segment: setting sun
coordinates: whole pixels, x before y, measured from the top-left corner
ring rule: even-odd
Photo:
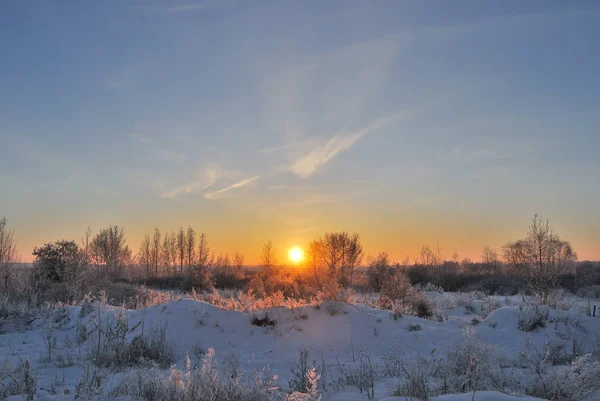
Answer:
[[[290,249],[288,253],[288,257],[290,261],[296,264],[300,263],[303,259],[304,257],[303,250],[298,247],[294,247]]]

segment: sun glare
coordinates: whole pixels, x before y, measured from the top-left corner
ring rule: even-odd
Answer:
[[[288,254],[289,260],[295,264],[299,263],[303,260],[304,256],[302,249],[298,247],[294,247],[289,250]]]

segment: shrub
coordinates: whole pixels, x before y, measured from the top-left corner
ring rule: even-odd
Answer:
[[[75,388],[75,400],[87,400],[94,399],[103,394],[104,386],[107,377],[107,373],[104,370],[93,367],[88,364],[85,367],[83,375],[77,381]]]
[[[384,285],[393,275],[393,271],[389,264],[389,259],[387,253],[380,253],[377,257],[371,260],[367,269],[367,274],[368,288],[376,292],[380,292]]]
[[[534,305],[535,306],[523,306],[519,307],[518,322],[518,329],[522,331],[529,332],[545,327],[549,317],[549,310],[547,307]]]
[[[446,387],[441,389],[443,393],[454,392],[461,392],[474,391],[484,389],[503,389],[499,385],[502,381],[499,376],[498,361],[497,353],[495,348],[480,341],[474,334],[472,327],[464,331],[463,336],[454,340],[449,346],[446,353],[446,357],[437,371],[437,375],[443,377],[443,382]]]
[[[309,366],[308,361],[308,350],[305,348],[299,350],[299,356],[298,360],[295,365],[291,370],[294,376],[289,382],[289,387],[291,391],[295,392],[306,393],[309,391],[310,387],[308,379]]]
[[[393,309],[397,312],[402,312],[406,314],[417,316],[423,318],[430,318],[433,314],[432,308],[424,292],[414,290],[410,284],[406,275],[398,273],[384,285],[377,306],[388,309]]]
[[[590,397],[599,393],[600,389],[600,364],[597,362],[592,362],[589,355],[578,357],[568,367],[561,369],[556,367],[547,375],[540,374],[536,376],[527,392],[529,395],[554,401],[581,401],[591,399]]]
[[[588,286],[580,288],[577,292],[577,296],[584,298],[596,299],[600,299],[600,285],[590,285],[592,286]]]
[[[413,314],[418,317],[423,318],[430,318],[433,314],[432,308],[427,299],[426,295],[421,292],[414,293],[410,303]]]
[[[277,321],[278,320],[269,318],[268,313],[264,313],[266,314],[262,317],[260,317],[256,314],[253,314],[251,320],[251,324],[255,326],[264,327],[274,327],[277,325]]]
[[[546,304],[552,308],[559,310],[570,310],[574,302],[573,296],[562,289],[557,289],[550,292],[546,301]]]
[[[29,359],[22,360],[21,358],[16,369],[13,371],[4,372],[0,369],[0,398],[6,398],[12,395],[24,395],[27,401],[34,401],[37,390],[37,373],[31,366]]]
[[[244,273],[239,267],[233,266],[224,266],[213,269],[212,273],[212,277],[214,284],[215,288],[222,289],[235,289],[242,290],[247,287],[249,280]]]
[[[141,280],[134,280],[132,283],[134,284],[143,285],[149,288],[164,289],[178,289],[183,290],[183,284],[184,278],[180,276],[171,276],[155,277],[151,276],[145,278]]]
[[[399,301],[406,304],[413,292],[413,289],[408,280],[406,275],[402,274],[397,274],[391,278],[383,285],[378,303],[380,307],[388,309],[390,308],[394,302]]]
[[[421,357],[411,358],[406,358],[405,354],[393,359],[392,362],[395,366],[392,368],[397,371],[398,376],[398,384],[392,395],[394,396],[416,398],[417,399],[428,400],[432,392],[431,384],[429,380],[432,370],[432,362]]]
[[[511,276],[488,276],[468,286],[469,291],[480,291],[488,295],[515,295],[522,291],[525,286],[522,278]]]
[[[70,302],[80,299],[88,289],[89,285],[89,265],[86,256],[76,243],[72,241],[61,240],[54,243],[50,243],[46,244],[40,248],[35,248],[33,254],[36,258],[32,284],[38,294],[41,295],[41,299],[51,302]]]
[[[169,366],[176,359],[174,345],[166,339],[166,326],[156,327],[151,331],[150,338],[143,334],[136,335],[131,341],[127,341],[127,336],[135,331],[141,322],[130,328],[123,312],[113,321],[108,317],[104,317],[98,312],[97,321],[93,321],[95,326],[93,333],[89,341],[91,347],[89,357],[96,366],[108,368],[123,368],[129,366],[142,366],[153,363],[164,368]]]
[[[408,328],[406,329],[410,332],[416,331],[420,331],[421,330],[421,326],[418,324],[409,324]]]
[[[122,396],[128,396],[147,401],[267,401],[271,399],[275,392],[274,382],[262,372],[256,373],[254,381],[243,381],[241,376],[221,375],[214,363],[214,349],[209,349],[202,362],[201,367],[192,369],[188,357],[185,372],[172,368],[168,379],[163,378],[160,372],[154,369],[138,370],[126,376],[123,381],[111,391],[111,396],[115,397]]]

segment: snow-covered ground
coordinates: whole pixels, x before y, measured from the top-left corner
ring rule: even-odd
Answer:
[[[449,349],[464,341],[465,335],[493,347],[501,368],[510,379],[508,388],[499,391],[481,391],[460,395],[442,395],[431,399],[438,401],[532,401],[537,399],[517,394],[533,376],[523,363],[521,353],[536,350],[543,354],[547,344],[564,351],[564,355],[597,353],[599,349],[600,318],[588,316],[582,312],[587,304],[582,300],[562,306],[565,310],[549,309],[546,326],[530,331],[518,330],[519,322],[529,310],[522,297],[483,297],[479,295],[430,292],[428,296],[437,312],[431,320],[408,316],[396,318],[387,310],[379,310],[364,304],[337,304],[311,305],[293,309],[275,308],[253,312],[230,311],[193,299],[183,299],[138,310],[123,310],[97,303],[85,307],[71,306],[50,308],[29,318],[11,318],[2,324],[0,338],[0,376],[6,389],[16,377],[14,370],[28,358],[37,378],[37,400],[74,400],[77,385],[90,370],[88,356],[97,339],[93,332],[108,321],[115,323],[121,314],[127,342],[140,333],[151,333],[157,328],[166,329],[167,339],[175,347],[176,367],[184,369],[188,357],[192,366],[201,364],[205,353],[212,348],[221,369],[238,371],[249,377],[262,369],[277,377],[277,384],[285,391],[299,360],[299,350],[308,350],[308,363],[320,373],[323,400],[365,400],[369,391],[357,378],[367,371],[374,377],[374,400],[405,400],[406,396],[388,398],[396,389],[400,380],[391,365],[402,355],[403,360],[444,360]],[[101,399],[106,397],[135,367],[116,370],[105,370]],[[250,323],[253,317],[262,318],[266,315],[276,322],[275,326],[260,327]],[[24,395],[10,395],[8,400],[26,399]],[[169,368],[152,372],[169,376]],[[600,394],[591,394],[588,400],[600,400]]]

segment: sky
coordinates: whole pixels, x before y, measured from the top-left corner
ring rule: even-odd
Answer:
[[[329,231],[359,232],[367,255],[387,251],[393,261],[416,257],[423,244],[477,260],[485,244],[500,250],[503,243],[523,237],[535,212],[548,219],[558,235],[571,242],[580,259],[600,259],[600,50],[600,1],[469,1],[337,0],[324,1],[246,0],[53,2],[8,0],[0,3],[0,212],[14,231],[21,260],[30,261],[32,248],[57,239],[79,239],[89,226],[93,232],[114,224],[125,227],[130,247],[137,252],[142,236],[158,227],[164,232],[190,225],[206,235],[216,253],[244,252],[248,264],[258,263],[262,244],[271,239],[281,258],[292,245],[304,246]]]

